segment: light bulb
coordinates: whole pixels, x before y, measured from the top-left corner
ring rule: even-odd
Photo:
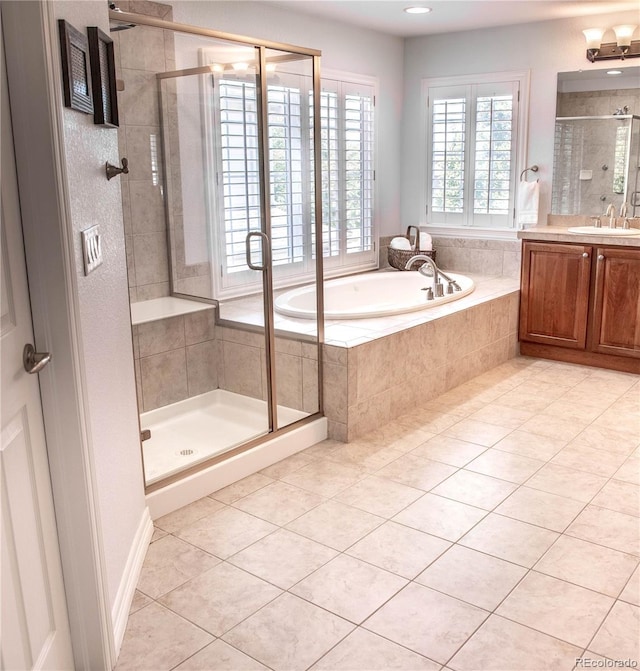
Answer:
[[[621,25],[613,27],[616,37],[617,46],[622,48],[623,47],[629,47],[631,43],[631,39],[634,32],[637,26],[635,25]]]
[[[248,70],[249,66],[250,65],[246,62],[237,62],[239,63],[234,63],[232,66],[235,71],[243,72]]]
[[[404,12],[410,14],[424,14],[428,13],[432,11],[432,9],[428,7],[423,7],[415,6],[413,7],[408,7],[404,9]]]
[[[604,30],[597,28],[590,28],[582,31],[584,35],[587,42],[587,49],[599,49],[601,45]]]

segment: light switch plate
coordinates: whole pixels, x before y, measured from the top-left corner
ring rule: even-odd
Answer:
[[[103,261],[102,253],[101,238],[98,224],[81,232],[82,246],[84,265],[84,274],[87,275],[101,265]]]

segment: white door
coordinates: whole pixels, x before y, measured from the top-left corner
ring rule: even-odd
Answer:
[[[0,668],[4,671],[38,669],[73,670],[73,662],[43,423],[38,375],[25,372],[22,359],[24,344],[33,342],[33,336],[16,177],[2,33],[0,24],[1,117],[1,252],[0,267],[1,311],[0,334],[1,365],[0,520],[0,585],[1,605]]]

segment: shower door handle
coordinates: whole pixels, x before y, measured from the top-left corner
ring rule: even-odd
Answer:
[[[269,240],[268,236],[264,232],[258,231],[252,231],[247,234],[245,244],[246,242],[246,260],[247,264],[250,269],[263,272],[267,270],[271,262],[271,258]],[[252,262],[251,255],[251,237],[257,237],[261,239],[261,250],[262,262],[260,266]]]

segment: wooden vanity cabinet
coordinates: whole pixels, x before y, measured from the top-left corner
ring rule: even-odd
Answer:
[[[541,242],[524,240],[522,253],[521,299],[519,333],[521,354],[640,373],[640,248],[590,245],[569,243]]]

